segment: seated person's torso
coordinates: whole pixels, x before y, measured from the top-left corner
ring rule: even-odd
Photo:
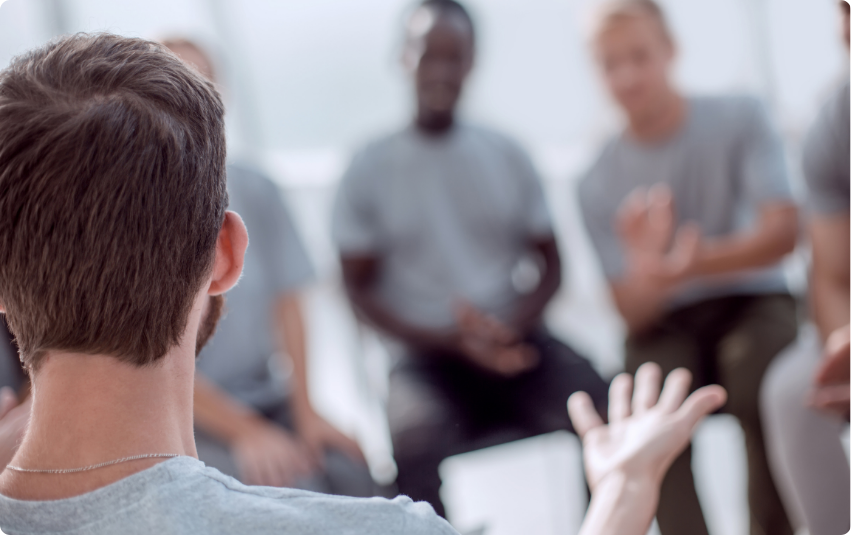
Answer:
[[[722,237],[749,228],[756,219],[758,205],[763,202],[791,200],[782,147],[758,101],[745,97],[704,97],[688,99],[686,119],[680,130],[669,139],[654,143],[637,143],[625,132],[610,140],[579,186],[580,199],[587,229],[600,258],[606,277],[613,281],[623,275],[624,261],[615,226],[619,206],[638,187],[649,187],[658,183],[666,184],[672,189],[678,223],[696,222],[707,239]],[[778,265],[734,274],[691,281],[672,299],[670,306],[676,307],[715,297],[743,294],[783,293],[788,291],[782,267]]]
[[[519,294],[512,283],[512,272],[527,251],[530,236],[551,234],[549,213],[544,202],[539,179],[527,155],[513,142],[496,132],[460,123],[444,136],[431,137],[410,127],[371,144],[356,156],[341,186],[343,202],[339,200],[335,216],[335,238],[343,254],[362,252],[378,256],[381,262],[377,293],[390,309],[415,325],[431,328],[445,328],[452,324],[455,302],[460,298],[501,318],[510,312]]]

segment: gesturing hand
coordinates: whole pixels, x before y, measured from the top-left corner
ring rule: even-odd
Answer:
[[[632,192],[618,209],[616,224],[618,236],[624,249],[627,263],[629,269],[664,286],[674,284],[688,277],[696,264],[701,245],[701,235],[699,229],[693,224],[687,223],[677,227],[673,196],[668,185],[658,184],[649,189],[639,188]]]
[[[676,457],[685,449],[698,422],[726,402],[726,391],[718,385],[702,387],[687,398],[692,375],[686,369],[677,369],[670,373],[660,396],[661,370],[654,362],[641,365],[636,375],[634,393],[632,376],[625,374],[617,376],[610,387],[609,424],[605,425],[594,407],[589,395],[583,392],[574,393],[568,401],[568,410],[574,426],[583,443],[585,469],[592,492],[602,481],[611,476],[646,482],[654,486],[656,493],[667,470]]]

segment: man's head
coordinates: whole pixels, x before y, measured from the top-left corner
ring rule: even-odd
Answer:
[[[847,1],[841,0],[838,2],[841,13],[841,27],[842,39],[846,49],[851,48],[851,25],[848,20],[851,19],[851,7]]]
[[[203,77],[212,82],[216,83],[216,71],[209,56],[198,44],[191,40],[179,37],[174,37],[161,40],[161,44],[170,50],[182,60],[196,69]]]
[[[612,0],[601,5],[594,15],[591,36],[594,56],[609,91],[628,116],[635,118],[641,118],[656,113],[671,91],[669,75],[675,55],[675,46],[662,10],[653,0]]]
[[[452,124],[454,112],[464,83],[473,63],[475,38],[472,20],[465,8],[454,0],[426,0],[418,5],[408,20],[403,57],[403,63],[414,79],[417,99],[417,118],[421,126],[438,130],[443,129]]]
[[[65,37],[15,59],[0,76],[0,302],[26,365],[35,365],[48,350],[110,355],[137,366],[155,363],[184,338],[190,311],[198,303],[198,294],[220,268],[217,249],[222,247],[221,229],[226,225],[225,140],[222,102],[214,87],[161,46],[147,41],[104,34]]]

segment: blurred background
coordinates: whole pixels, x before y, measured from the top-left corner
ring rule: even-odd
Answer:
[[[389,483],[395,475],[382,407],[388,358],[375,335],[357,327],[344,300],[329,231],[330,208],[336,185],[353,151],[374,136],[404,125],[410,118],[411,92],[399,62],[403,20],[411,4],[404,0],[9,0],[0,3],[0,66],[6,66],[10,58],[57,35],[82,31],[104,31],[153,39],[180,36],[195,40],[213,55],[228,108],[229,154],[262,167],[281,187],[321,277],[308,296],[311,380],[315,406],[332,421],[361,440],[375,478]],[[600,144],[620,123],[598,82],[587,51],[584,23],[593,0],[467,0],[478,30],[477,68],[463,100],[466,117],[508,132],[527,146],[543,175],[565,262],[565,284],[546,314],[551,328],[584,352],[607,378],[621,370],[621,326],[613,310],[577,213],[574,186]],[[828,88],[847,73],[847,58],[840,43],[835,0],[662,0],[679,43],[678,83],[690,93],[753,93],[763,98],[784,138],[793,178],[799,184],[798,153],[800,140]],[[488,534],[576,532],[585,506],[577,441],[558,433],[449,459],[444,466],[449,517],[463,533],[486,527]],[[717,415],[706,422],[695,440],[695,462],[699,487],[712,535],[744,535],[748,530],[742,433],[731,418]],[[793,287],[802,288],[802,260],[792,258],[788,270]]]

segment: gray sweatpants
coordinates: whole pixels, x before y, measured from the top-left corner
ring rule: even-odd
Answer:
[[[780,493],[789,514],[796,517],[797,523],[807,527],[811,535],[834,535],[848,533],[851,496],[848,460],[841,444],[840,435],[845,425],[841,420],[806,407],[806,399],[813,383],[813,378],[822,350],[816,329],[811,324],[801,329],[798,341],[782,352],[769,368],[763,382],[761,396],[761,411],[770,465]]]

